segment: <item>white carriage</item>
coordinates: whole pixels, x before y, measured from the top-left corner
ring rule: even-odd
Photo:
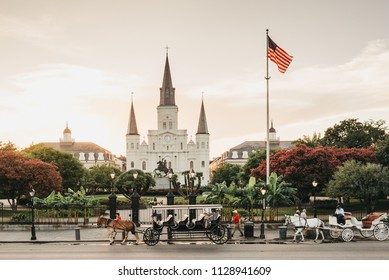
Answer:
[[[329,216],[329,232],[331,237],[335,239],[341,237],[343,241],[347,242],[351,241],[354,237],[354,231],[358,231],[362,236],[366,238],[374,236],[376,240],[382,241],[386,240],[389,236],[389,228],[387,222],[388,217],[387,213],[374,212],[367,215],[360,221],[353,217],[351,212],[345,212],[344,220],[344,224],[338,224],[336,216]]]
[[[222,210],[222,205],[218,204],[204,204],[202,205],[162,205],[152,206],[153,215],[153,225],[145,230],[143,235],[143,239],[146,244],[150,246],[156,245],[159,241],[162,234],[167,234],[167,239],[169,240],[181,238],[206,238],[217,244],[223,244],[228,241],[227,226],[220,223],[220,217],[216,220],[210,220],[210,214],[212,209]]]

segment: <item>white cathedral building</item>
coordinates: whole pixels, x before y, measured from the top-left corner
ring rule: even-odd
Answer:
[[[133,100],[131,100],[131,106],[126,141],[127,170],[138,169],[146,172],[153,173],[159,161],[166,161],[167,168],[171,168],[174,173],[178,175],[178,181],[184,184],[184,178],[181,172],[192,170],[196,172],[201,172],[203,175],[201,185],[207,185],[209,181],[210,136],[208,130],[206,117],[203,100],[202,99],[195,142],[192,139],[188,141],[188,134],[186,129],[179,129],[178,122],[178,107],[175,102],[175,88],[173,87],[168,57],[166,53],[166,59],[162,85],[160,89],[160,102],[157,108],[157,129],[152,129],[148,130],[147,141],[142,141],[138,131],[134,108]]]

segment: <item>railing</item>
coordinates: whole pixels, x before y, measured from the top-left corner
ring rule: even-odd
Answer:
[[[91,225],[96,224],[98,215],[109,215],[107,207],[78,207],[69,207],[61,209],[57,208],[35,208],[35,224],[46,224],[53,225],[76,224]],[[0,208],[0,224],[31,224],[31,208],[22,206],[18,206],[17,211],[13,211],[10,206],[1,203]],[[296,207],[281,207],[273,209],[266,208],[264,214],[265,222],[278,223],[284,222],[285,218],[285,214],[289,215],[293,215],[295,211]],[[246,209],[237,209],[243,219],[255,222],[261,222],[261,214],[262,209],[255,208],[250,211]],[[139,209],[139,220],[141,224],[152,224],[152,208]],[[228,207],[223,207],[221,214],[221,221],[227,223],[231,221],[232,215],[232,211],[236,208]],[[324,221],[328,221],[328,216],[333,214],[333,209],[317,209],[319,214],[316,216]],[[121,215],[123,219],[131,219],[132,215],[131,209],[122,209],[117,210]],[[367,213],[361,210],[359,211],[352,211],[354,217],[360,220]],[[307,213],[309,218],[313,217],[313,207],[310,205],[306,205]],[[180,215],[177,211],[177,220]]]

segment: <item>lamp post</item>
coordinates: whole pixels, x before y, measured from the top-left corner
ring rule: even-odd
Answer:
[[[136,179],[138,175],[139,174],[135,171],[136,172],[132,173],[134,179],[133,182],[133,192],[131,196],[131,200],[132,216],[132,221],[138,226],[140,226],[139,221],[139,204],[140,196],[138,193],[138,188],[136,184]]]
[[[264,214],[266,203],[265,196],[266,192],[266,188],[261,188],[262,202],[262,213],[261,218],[260,235],[260,239],[264,239],[265,238],[264,227]]]
[[[117,197],[115,193],[114,188],[113,182],[115,177],[115,174],[113,170],[110,175],[111,179],[111,193],[109,197],[109,203],[110,215],[110,219],[115,219],[116,217],[117,199]]]
[[[174,174],[171,168],[168,172],[167,175],[169,179],[169,191],[167,195],[166,194],[167,200],[167,204],[170,205],[174,205],[174,195],[172,191],[172,182]]]
[[[318,184],[318,182],[314,179],[312,183],[313,187],[314,201],[313,205],[314,211],[314,218],[318,217],[317,216],[316,201],[316,190],[315,190]]]
[[[33,199],[35,195],[35,189],[34,191],[33,187],[29,193],[31,198],[32,208],[32,218],[31,235],[31,240],[35,240],[38,238],[36,238],[35,221],[34,204],[34,199]]]
[[[192,205],[196,205],[196,200],[197,196],[195,191],[194,188],[194,183],[196,176],[196,172],[195,172],[192,167],[188,175],[189,177],[189,181],[191,189],[191,191],[189,197],[189,204]],[[194,209],[190,209],[189,212],[189,217],[191,221],[196,217],[196,210]]]
[[[196,203],[196,198],[197,196],[195,191],[194,190],[194,182],[196,177],[196,173],[192,168],[189,173],[189,183],[190,181],[191,192],[189,196],[189,204],[191,205],[195,205]]]

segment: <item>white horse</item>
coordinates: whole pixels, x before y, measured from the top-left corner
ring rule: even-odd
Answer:
[[[313,242],[316,242],[318,238],[320,231],[322,238],[322,242],[324,239],[324,235],[323,230],[324,226],[324,222],[317,218],[315,218],[305,219],[298,216],[295,216],[285,215],[285,227],[289,224],[293,224],[295,228],[295,232],[293,240],[295,242],[298,234],[301,234],[302,241],[304,241],[304,237],[303,232],[304,229],[315,229],[316,231],[316,237]]]

